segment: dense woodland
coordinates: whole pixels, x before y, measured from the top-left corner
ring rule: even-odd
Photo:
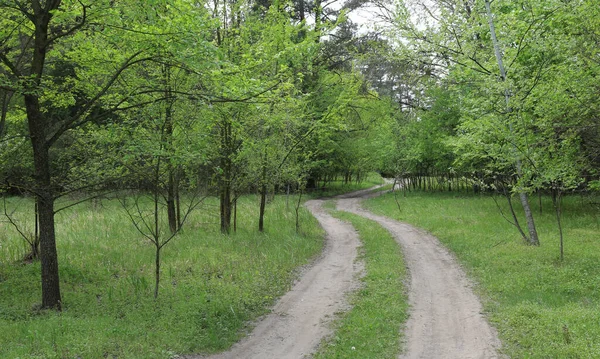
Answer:
[[[264,209],[273,193],[298,193],[325,186],[332,180],[359,181],[372,170],[396,179],[405,190],[490,192],[504,196],[512,206],[507,216],[528,244],[539,244],[530,197],[535,194],[551,194],[559,223],[561,196],[571,193],[593,194],[600,190],[600,9],[593,0],[457,0],[331,3],[318,1],[174,0],[132,1],[0,0],[0,190],[3,197],[28,196],[36,200],[30,211],[36,230],[21,234],[30,245],[29,259],[41,258],[42,308],[61,308],[54,214],[79,203],[105,196],[117,196],[133,226],[156,247],[157,297],[161,249],[185,227],[189,215],[205,197],[217,197],[220,228],[224,234],[234,231],[237,199],[251,192],[259,195],[256,211],[259,232],[264,230]],[[377,10],[374,25],[368,32],[350,21],[348,15],[365,4]],[[5,201],[3,223],[17,226]],[[524,207],[524,219],[519,218],[512,205]]]

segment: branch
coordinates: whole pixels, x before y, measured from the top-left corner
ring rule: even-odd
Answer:
[[[87,19],[87,6],[84,4],[79,0],[78,1],[82,8],[82,17],[81,21],[73,26],[69,29],[65,31],[59,33],[47,40],[47,45],[50,45],[55,41],[60,38],[71,35],[72,34],[83,27],[84,26]],[[60,3],[60,1],[56,2]]]
[[[51,145],[65,132],[70,129],[78,126],[92,119],[89,118],[85,118],[81,120],[84,116],[95,104],[100,98],[106,94],[111,87],[118,79],[123,72],[129,67],[152,58],[150,57],[139,59],[134,61],[134,59],[144,51],[140,50],[135,53],[126,59],[122,64],[96,95],[89,101],[70,119],[64,122],[56,131],[53,136],[47,139],[47,145]]]
[[[9,222],[15,229],[25,241],[31,245],[33,245],[33,243],[27,235],[23,232],[21,230],[17,223],[13,221],[12,215],[14,212],[10,214],[7,211],[6,201],[6,197],[3,197],[3,201],[4,213],[5,217],[7,218]]]

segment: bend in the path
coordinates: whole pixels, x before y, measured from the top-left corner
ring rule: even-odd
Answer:
[[[299,359],[312,354],[323,338],[331,332],[329,322],[334,319],[335,313],[345,308],[345,298],[348,292],[358,287],[358,274],[362,272],[361,263],[356,262],[357,249],[360,244],[357,233],[352,226],[330,216],[322,207],[323,200],[312,200],[307,202],[306,206],[318,220],[326,232],[326,241],[324,250],[321,256],[303,275],[290,291],[280,298],[270,314],[261,319],[249,336],[238,343],[229,351],[204,358],[217,359]]]
[[[455,259],[439,242],[436,238],[407,224],[402,223],[383,216],[376,215],[361,208],[360,200],[371,195],[360,198],[349,198],[337,200],[337,208],[376,221],[390,232],[401,246],[410,275],[409,300],[411,307],[411,313],[405,329],[406,350],[399,358],[406,359],[481,359],[500,358],[496,350],[501,346],[496,333],[483,316],[481,303],[473,292],[469,281]]]

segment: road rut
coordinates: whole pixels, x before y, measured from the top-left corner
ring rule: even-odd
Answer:
[[[472,290],[471,283],[452,255],[440,243],[436,238],[414,227],[383,216],[376,215],[359,207],[361,199],[370,196],[363,193],[360,197],[340,199],[337,204],[338,210],[350,212],[375,221],[390,232],[400,245],[410,274],[409,301],[411,307],[410,316],[405,329],[405,350],[398,358],[405,359],[483,359],[502,358],[496,353],[501,344],[495,331],[488,323],[482,313],[481,303]]]

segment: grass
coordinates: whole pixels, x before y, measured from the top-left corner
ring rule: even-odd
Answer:
[[[550,198],[544,198],[542,203],[543,213],[535,216],[540,237],[541,247],[524,246],[516,230],[502,218],[492,198],[485,196],[411,192],[405,199],[399,194],[400,211],[391,194],[369,200],[364,205],[371,210],[415,225],[431,232],[452,250],[478,285],[478,290],[492,324],[498,329],[503,345],[503,352],[513,358],[600,358],[600,267],[600,242],[598,237],[600,226],[597,210],[580,197],[567,197],[564,202],[563,223],[565,234],[565,261],[559,261],[558,233]],[[532,203],[537,212],[537,203]]]
[[[350,301],[352,308],[349,312],[342,314],[335,324],[335,334],[320,347],[319,352],[315,355],[315,359],[354,358],[369,359],[388,359],[396,358],[400,350],[400,330],[408,315],[408,305],[403,282],[406,278],[406,271],[402,256],[398,245],[388,232],[376,223],[358,216],[342,212],[332,212],[336,217],[350,222],[359,232],[362,243],[361,256],[365,263],[366,274],[362,279],[363,287],[352,296]]]
[[[0,221],[0,338],[0,358],[171,358],[182,353],[213,352],[225,349],[240,338],[251,320],[267,312],[275,299],[289,289],[298,267],[307,263],[321,251],[324,235],[316,222],[304,208],[301,213],[302,235],[295,234],[293,197],[287,209],[284,197],[278,197],[267,207],[265,234],[257,233],[258,197],[248,196],[238,201],[238,232],[229,236],[222,235],[218,228],[218,202],[209,198],[202,208],[193,214],[182,233],[162,250],[162,281],[158,300],[153,300],[153,248],[134,228],[116,200],[103,200],[101,207],[88,202],[57,214],[57,239],[64,312],[37,311],[41,299],[39,262],[23,265],[24,242],[8,224]],[[12,198],[9,205],[17,210],[13,215],[23,222],[32,206],[32,201]]]

